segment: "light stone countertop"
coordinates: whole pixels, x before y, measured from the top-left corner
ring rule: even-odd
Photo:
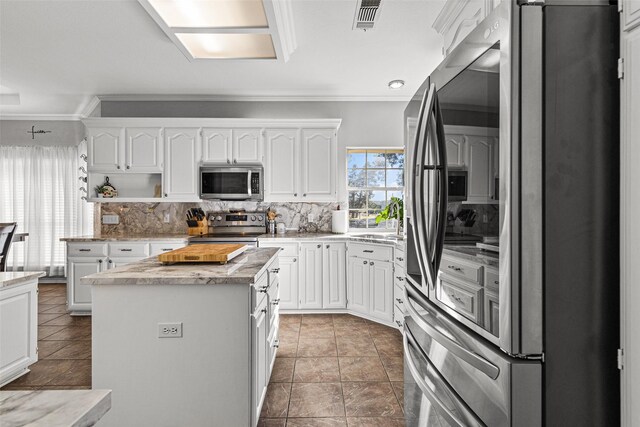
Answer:
[[[94,426],[111,407],[111,390],[47,390],[45,391],[0,391],[0,426],[5,427],[17,427],[21,426],[38,427],[69,427]]]
[[[210,263],[180,263],[165,265],[159,262],[155,256],[99,273],[89,275],[79,279],[83,285],[183,285],[248,284],[255,283],[259,276],[265,271],[267,266],[278,254],[278,248],[250,248],[226,264]]]
[[[480,249],[474,246],[445,245],[443,254],[449,255],[455,257],[465,260],[493,267],[498,269],[499,263],[499,258],[498,254],[483,250]]]
[[[60,241],[71,242],[97,242],[120,241],[169,241],[173,240],[180,241],[187,241],[189,237],[187,234],[163,234],[139,234],[117,235],[90,235],[66,237],[60,239]]]
[[[384,244],[394,246],[400,249],[404,249],[404,240],[396,236],[382,233],[347,233],[343,234],[331,233],[310,233],[288,232],[284,234],[265,234],[258,236],[259,241],[275,242],[280,241],[319,240],[323,241],[330,240],[349,241],[367,243]]]
[[[10,287],[11,286],[20,285],[38,278],[45,276],[46,274],[45,272],[37,271],[32,272],[26,271],[28,272],[0,272],[0,288]]]

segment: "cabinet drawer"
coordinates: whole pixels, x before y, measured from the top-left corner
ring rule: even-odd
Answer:
[[[401,330],[403,329],[404,323],[404,313],[397,304],[396,306],[395,304],[394,311],[394,324]]]
[[[394,257],[394,261],[396,264],[396,266],[404,266],[405,254],[405,252],[396,248],[395,250]]]
[[[400,287],[396,286],[394,286],[394,302],[395,306],[399,308],[404,314],[405,310],[404,291],[404,290],[405,289]]]
[[[67,256],[70,257],[84,256],[97,257],[107,256],[107,244],[101,243],[89,243],[83,244],[73,243],[69,243],[67,247]]]
[[[149,245],[146,243],[124,242],[120,243],[109,243],[109,256],[116,257],[145,257],[149,255]]]
[[[281,242],[259,242],[259,247],[272,248],[277,247],[281,249],[279,256],[284,257],[297,257],[299,254],[298,243],[285,242],[279,243]]]
[[[463,284],[454,280],[451,280],[445,276],[441,276],[438,282],[438,289],[437,296],[440,301],[462,315],[469,318],[478,324],[482,325],[482,317],[483,291],[482,287]]]
[[[483,266],[470,263],[444,255],[443,254],[440,266],[440,272],[467,279],[479,285],[482,285],[483,275]]]
[[[498,292],[499,286],[499,275],[497,270],[494,270],[489,268],[485,268],[484,283],[485,287],[488,288],[493,289]]]
[[[393,258],[393,248],[387,246],[383,246],[367,244],[349,243],[349,256],[356,256],[361,258],[365,258],[373,260],[384,261],[388,261],[390,262]]]
[[[251,312],[253,313],[256,309],[263,301],[266,298],[268,289],[268,276],[266,272],[260,276],[260,277],[256,282],[251,288]]]
[[[403,267],[400,267],[396,265],[395,268],[394,277],[394,281],[395,285],[401,287],[399,288],[403,288],[405,283],[406,278],[405,277],[405,271]]]
[[[153,256],[158,255],[162,253],[167,252],[187,246],[185,242],[164,242],[166,243],[158,242],[154,242],[150,244],[150,251],[149,255]]]

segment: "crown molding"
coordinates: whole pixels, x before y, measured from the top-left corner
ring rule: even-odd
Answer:
[[[441,11],[436,18],[432,26],[437,32],[438,34],[442,34],[445,28],[448,28],[455,19],[461,12],[466,6],[469,0],[448,0],[443,7]]]
[[[79,109],[77,113],[81,118],[84,118],[89,117],[92,112],[97,108],[101,101],[100,98],[94,95],[82,106]]]
[[[165,118],[151,117],[92,117],[81,120],[87,127],[102,127],[106,126],[129,127],[225,127],[264,128],[298,128],[302,127],[315,128],[323,128],[338,129],[342,123],[342,119],[335,118],[327,119],[275,119],[233,118],[183,118],[169,117]]]
[[[16,114],[0,113],[0,120],[42,121],[80,121],[83,117],[78,114]]]
[[[408,102],[412,96],[408,94],[404,96],[373,96],[351,95],[340,96],[314,95],[98,95],[97,98],[101,101],[164,101],[168,102],[177,101],[191,101],[228,102],[232,101],[243,102],[247,101],[256,102],[334,102],[338,101],[345,102],[351,101],[364,102]]]

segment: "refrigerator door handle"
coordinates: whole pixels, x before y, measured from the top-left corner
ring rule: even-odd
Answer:
[[[433,339],[448,350],[454,355],[485,374],[490,378],[496,380],[501,370],[497,366],[472,351],[465,348],[439,331],[423,318],[412,305],[411,300],[415,301],[424,309],[428,312],[432,310],[428,308],[426,301],[415,291],[409,292],[409,283],[406,283],[404,289],[405,306],[411,317],[421,329],[422,329]]]
[[[439,187],[437,203],[438,203],[437,224],[435,240],[435,250],[433,262],[433,268],[437,275],[439,268],[443,249],[446,230],[448,194],[448,170],[446,144],[443,121],[438,98],[436,92],[434,106],[434,115],[436,123],[435,129],[437,138],[438,159]]]
[[[457,394],[440,374],[436,368],[426,355],[421,350],[410,331],[405,325],[403,337],[403,345],[407,363],[406,365],[410,372],[412,377],[424,395],[436,409],[447,421],[451,426],[466,427],[484,426],[483,422],[457,398]],[[431,389],[423,378],[414,362],[411,354],[410,347],[423,356],[425,361],[433,371],[435,375],[430,376],[431,383],[438,383],[441,387],[449,391],[449,396],[456,404],[457,412],[463,415],[464,421],[460,419],[449,410],[432,389]]]

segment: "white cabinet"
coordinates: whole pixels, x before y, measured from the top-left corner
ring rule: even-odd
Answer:
[[[299,266],[298,256],[294,257],[280,257],[280,270],[279,274],[280,280],[280,306],[282,310],[294,309],[298,309]]]
[[[374,317],[388,323],[393,322],[393,288],[394,284],[393,275],[393,263],[382,261],[370,261],[370,293],[371,293],[369,314]]]
[[[299,309],[309,309],[322,308],[323,300],[322,301],[323,278],[323,257],[322,244],[318,243],[304,243],[300,244],[301,254],[300,258],[302,263],[300,275],[299,294]]]
[[[624,30],[628,31],[634,28],[640,24],[640,0],[618,0],[623,2],[622,4],[623,16],[623,20]]]
[[[162,143],[162,132],[161,128],[152,128],[132,127],[125,130],[126,137],[125,142],[125,170],[129,172],[154,173],[161,173],[163,167],[162,160],[163,156]]]
[[[118,127],[97,127],[87,129],[88,151],[88,163],[87,167],[88,171],[101,172],[116,172],[122,170],[124,141],[124,128]]]
[[[262,164],[262,129],[257,129],[203,128],[202,135],[202,144],[203,162],[209,163],[226,164]]]
[[[199,129],[195,128],[166,128],[164,137],[165,149],[164,192],[164,197],[176,200],[195,201],[199,200],[197,175],[200,159]]]
[[[492,165],[493,157],[492,150],[493,142],[490,138],[472,135],[468,137],[467,143],[468,147],[469,166],[468,175],[468,194],[467,201],[472,202],[477,201],[482,202],[492,199],[492,188],[493,174]]]
[[[365,315],[369,313],[369,308],[370,288],[369,284],[370,280],[370,269],[367,260],[355,257],[348,257],[347,303],[347,308],[354,312],[360,313]]]
[[[268,382],[268,366],[269,360],[268,337],[268,325],[266,313],[266,308],[267,298],[263,298],[262,302],[256,309],[252,316],[252,329],[251,333],[252,337],[252,355],[251,359],[252,369],[252,425],[256,425],[259,418],[261,408],[266,394]]]
[[[0,289],[0,387],[12,381],[16,378],[28,372],[27,367],[38,361],[37,348],[37,314],[38,308],[37,285],[37,278],[18,285],[9,286]]]
[[[458,134],[446,133],[446,143],[447,163],[449,167],[457,168],[461,168],[465,166],[465,147],[466,147],[464,135]]]
[[[346,243],[340,242],[338,243],[325,243],[323,251],[323,267],[324,271],[323,290],[323,308],[329,308],[342,309],[346,308]]]
[[[232,153],[233,157],[232,162],[234,164],[253,164],[262,163],[262,129],[233,129],[232,135],[233,139]]]
[[[444,45],[443,52],[445,56],[449,55],[454,48],[490,13],[490,6],[496,6],[499,2],[495,0],[468,0],[464,2],[457,0],[448,0],[444,5],[442,10],[435,20],[432,27],[443,36]]]
[[[336,181],[336,157],[337,153],[336,142],[336,131],[331,129],[303,129],[301,141],[302,143],[302,162],[301,166],[302,178],[302,197],[303,201],[307,200],[318,201],[329,201],[336,200],[337,196]]]
[[[232,161],[232,150],[231,129],[203,128],[202,135],[202,146],[203,162],[208,163],[230,164]]]
[[[265,198],[271,201],[290,201],[298,198],[299,188],[299,181],[297,178],[299,175],[299,145],[298,130],[294,129],[268,129],[265,134],[265,149],[266,153],[265,158]]]
[[[70,257],[67,261],[67,307],[70,312],[75,313],[91,312],[91,286],[81,284],[80,279],[85,276],[103,271],[106,267],[107,261],[107,257],[97,257],[90,256],[86,257]]]

